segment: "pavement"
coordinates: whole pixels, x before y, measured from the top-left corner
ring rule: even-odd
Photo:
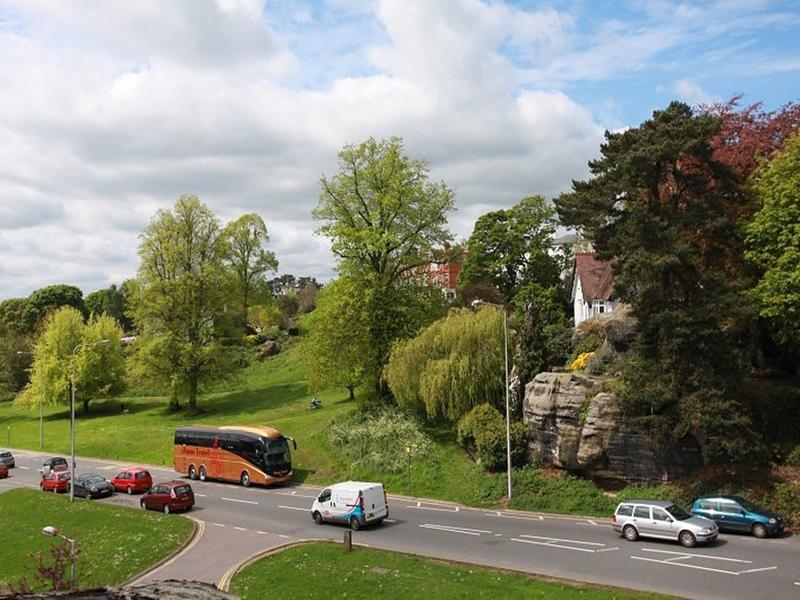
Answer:
[[[676,543],[656,541],[627,542],[613,531],[609,520],[470,508],[452,504],[389,495],[390,517],[382,525],[352,533],[356,544],[573,580],[703,599],[764,598],[776,599],[800,599],[800,538],[790,535],[762,540],[746,535],[724,534],[712,545],[686,549]],[[257,553],[291,542],[307,539],[342,540],[344,526],[314,524],[310,514],[311,503],[322,488],[303,486],[286,486],[275,488],[245,488],[233,484],[193,481],[197,505],[187,516],[201,522],[201,530],[194,543],[178,556],[138,581],[187,578],[216,584],[232,568]],[[46,455],[34,451],[13,451],[18,465],[7,479],[0,480],[0,492],[16,487],[38,487],[38,469]],[[130,463],[78,458],[77,472],[97,472],[111,479],[117,469]],[[138,507],[138,498],[119,494],[101,502]],[[155,482],[180,477],[170,469],[151,467]]]

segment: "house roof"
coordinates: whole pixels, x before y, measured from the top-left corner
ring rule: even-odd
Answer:
[[[589,252],[585,253],[576,253],[575,258],[575,277],[580,281],[583,298],[587,301],[594,300],[610,300],[613,296],[613,271],[611,263],[598,260],[596,253]]]

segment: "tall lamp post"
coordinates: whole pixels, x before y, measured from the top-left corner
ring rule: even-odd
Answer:
[[[109,339],[103,339],[89,344],[81,343],[74,347],[72,351],[71,364],[70,393],[71,391],[70,414],[70,442],[71,452],[70,475],[70,502],[74,502],[74,484],[76,460],[75,455],[75,390],[76,368],[76,359],[77,351],[83,347],[92,348],[96,346],[108,343]]]
[[[44,384],[41,389],[40,400],[40,425],[39,429],[40,445],[40,450],[44,448],[44,440],[43,417],[43,406],[45,394]],[[34,356],[34,352],[18,351],[15,353],[18,355],[29,355]]]
[[[70,546],[71,573],[72,591],[77,590],[76,556],[76,541],[64,535],[57,529],[51,526],[47,526],[42,529],[43,534],[50,537],[59,537],[69,542]]]
[[[473,307],[483,304],[497,307],[502,311],[503,317],[504,343],[504,349],[505,401],[506,440],[507,460],[507,496],[510,501],[512,495],[512,470],[511,447],[510,424],[509,375],[508,328],[507,311],[503,305],[488,302],[477,299],[472,302]]]

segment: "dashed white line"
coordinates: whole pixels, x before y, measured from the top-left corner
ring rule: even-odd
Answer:
[[[278,538],[279,537],[283,539],[291,539],[290,536],[281,534],[278,534]]]
[[[247,529],[242,527],[236,526],[234,526],[234,529],[240,531],[247,531]]]
[[[386,518],[385,520],[384,518],[384,522],[389,523],[396,523],[396,520],[392,519],[390,519]]]
[[[308,512],[308,508],[296,507],[290,506],[278,505],[278,508],[280,508],[299,511]]]
[[[433,511],[453,513],[459,511],[458,507],[452,508],[446,508],[430,507],[420,506],[418,502],[417,506],[409,505],[405,507],[407,508],[421,510]]]
[[[211,525],[218,527],[226,527],[226,525],[225,524],[217,523],[211,523]]]
[[[24,470],[30,470],[30,468],[26,466],[19,465],[15,468],[18,468]]]
[[[228,501],[233,502],[246,504],[257,505],[258,503],[259,502],[239,499],[224,497],[219,498],[224,501]]]
[[[260,531],[260,530],[255,533],[259,534],[264,535],[269,535],[269,533],[264,531]]]
[[[206,497],[206,494],[195,493],[194,495],[197,497]]]
[[[532,520],[543,521],[545,518],[539,515],[529,517],[529,516],[516,515],[507,513],[503,513],[499,511],[488,513],[489,515],[505,518],[509,518],[525,520]]]

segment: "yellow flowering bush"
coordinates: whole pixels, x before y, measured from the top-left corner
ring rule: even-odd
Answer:
[[[594,356],[595,352],[583,352],[571,363],[570,368],[573,370],[579,370],[583,369],[586,365],[587,361]]]

